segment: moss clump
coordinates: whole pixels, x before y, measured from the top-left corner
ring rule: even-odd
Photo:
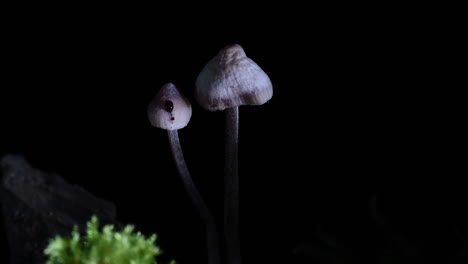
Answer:
[[[87,228],[85,236],[81,236],[77,226],[75,226],[70,237],[65,238],[61,237],[57,237],[51,240],[44,252],[49,258],[46,264],[157,264],[155,257],[161,255],[161,250],[155,245],[156,235],[146,238],[140,232],[134,233],[134,227],[128,224],[122,231],[115,231],[113,225],[105,225],[100,232],[97,217],[93,216],[90,222],[87,223]]]

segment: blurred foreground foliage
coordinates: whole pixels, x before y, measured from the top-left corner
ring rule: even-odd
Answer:
[[[87,223],[87,229],[84,236],[80,235],[79,228],[75,226],[70,237],[65,238],[61,237],[57,237],[51,240],[44,252],[48,257],[47,264],[157,264],[155,257],[161,255],[161,250],[155,245],[156,235],[146,238],[140,232],[134,233],[134,227],[128,224],[122,231],[115,231],[113,225],[105,225],[100,232],[97,217],[93,216],[90,222]],[[170,264],[176,264],[173,260]]]

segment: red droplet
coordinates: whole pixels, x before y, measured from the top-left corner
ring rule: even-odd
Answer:
[[[166,103],[165,104],[164,106],[166,111],[170,113],[173,111],[174,106],[172,101],[168,100],[164,102]]]

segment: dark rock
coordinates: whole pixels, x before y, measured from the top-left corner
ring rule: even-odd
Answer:
[[[0,204],[2,208],[4,227],[9,246],[10,264],[23,264],[45,263],[45,258],[43,252],[50,239],[58,235],[69,235],[74,225],[78,225],[82,230],[92,215],[97,215],[102,224],[116,223],[115,206],[111,203],[95,197],[80,187],[69,184],[59,176],[43,172],[33,168],[21,156],[6,156],[0,162],[4,174],[0,185]]]

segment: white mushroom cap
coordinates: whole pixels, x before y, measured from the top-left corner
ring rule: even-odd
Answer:
[[[161,88],[149,105],[147,110],[150,123],[154,126],[160,128],[167,130],[173,130],[180,129],[186,126],[191,118],[192,110],[191,105],[187,98],[182,95],[175,85],[171,83],[167,83]]]
[[[206,109],[210,111],[222,110],[243,105],[260,105],[265,103],[272,97],[273,93],[272,84],[268,76],[255,62],[248,58],[240,45],[235,44],[226,47],[219,52],[213,59],[208,62],[199,75],[196,81],[196,89],[195,96],[199,104]]]

